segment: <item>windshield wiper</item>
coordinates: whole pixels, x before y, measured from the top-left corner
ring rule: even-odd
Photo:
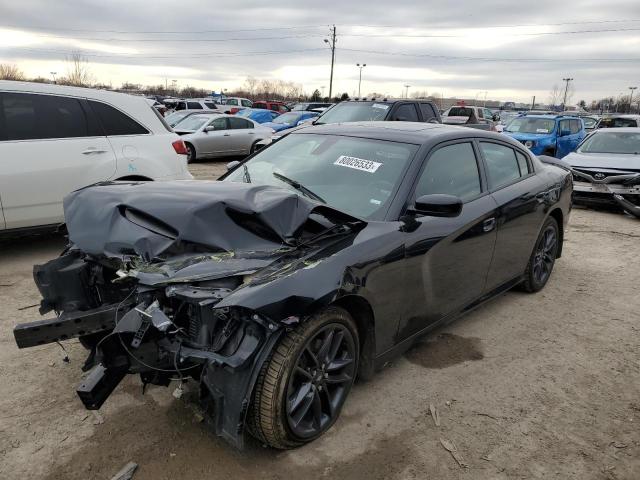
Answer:
[[[244,162],[242,166],[243,166],[244,174],[243,179],[245,182],[246,183],[251,183],[251,177],[248,168]]]
[[[305,195],[322,203],[328,203],[324,199],[297,181],[289,178],[277,172],[273,172],[273,176],[282,181],[288,184]]]

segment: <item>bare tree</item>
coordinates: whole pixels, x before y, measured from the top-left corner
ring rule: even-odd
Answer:
[[[79,52],[75,52],[66,58],[67,66],[67,72],[66,76],[59,80],[58,83],[75,86],[90,86],[93,82],[93,76],[90,71],[88,59]]]
[[[257,84],[258,86],[258,81],[255,77],[249,76],[245,79],[244,85],[243,87],[246,92],[247,93],[251,96],[255,95]]]
[[[557,105],[562,98],[562,94],[558,85],[554,84],[549,94],[549,96],[548,101],[550,106],[554,106]]]
[[[0,80],[10,80],[19,81],[25,79],[24,73],[14,64],[0,64]]]

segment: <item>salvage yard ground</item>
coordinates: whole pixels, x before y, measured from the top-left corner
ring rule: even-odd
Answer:
[[[535,295],[512,291],[430,336],[367,383],[357,383],[336,426],[316,442],[295,451],[277,452],[250,441],[246,452],[237,452],[208,432],[186,396],[175,400],[170,389],[152,386],[143,397],[138,378],[127,376],[98,414],[84,410],[74,391],[86,353],[76,340],[64,343],[71,362],[63,362],[64,351],[55,344],[19,351],[15,345],[11,329],[17,323],[37,319],[38,294],[31,277],[32,265],[58,255],[64,239],[52,236],[0,243],[0,479],[108,479],[131,460],[140,465],[133,479],[287,479],[291,478],[406,479],[640,479],[640,221],[622,215],[574,208],[566,238],[564,254],[545,290]],[[224,162],[192,164],[191,171],[199,178],[214,178],[224,171]],[[457,456],[468,468],[461,467],[445,447],[457,447]],[[435,424],[430,405],[439,418],[440,427]]]

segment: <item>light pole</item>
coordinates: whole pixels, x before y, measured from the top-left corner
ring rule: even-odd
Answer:
[[[488,92],[489,91],[484,91],[484,99],[483,108],[486,108],[486,99]]]
[[[566,109],[566,102],[568,91],[569,82],[573,81],[573,78],[563,78],[563,81],[566,82],[566,83],[563,102],[562,106],[562,110],[565,111]]]
[[[408,98],[408,90],[410,86],[409,84],[405,84],[404,86],[406,89],[405,98]]]
[[[322,94],[322,98],[324,102],[324,91],[326,87],[327,86],[321,86]]]
[[[336,28],[334,24],[331,29],[331,35],[330,39],[325,38],[323,42],[327,43],[332,52],[331,59],[330,84],[329,87],[329,96],[331,99],[332,93],[332,86],[334,66],[335,56],[336,34]]]
[[[57,72],[53,71],[51,71],[50,74],[52,75],[53,79],[53,83],[56,84],[56,76]]]
[[[360,97],[361,92],[361,88],[362,70],[365,66],[366,68],[366,64],[359,65],[361,64],[357,63],[356,65],[359,69],[359,76],[358,93],[358,97]]]
[[[628,87],[630,91],[629,109],[629,113],[631,113],[632,107],[632,105],[633,91],[639,87],[635,86],[633,87]]]

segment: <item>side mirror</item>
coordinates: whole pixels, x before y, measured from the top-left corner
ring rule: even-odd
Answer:
[[[463,205],[462,200],[456,196],[445,194],[429,194],[418,197],[415,202],[414,206],[409,211],[427,216],[440,217],[456,217],[461,213]]]
[[[226,164],[227,171],[228,171],[232,170],[237,167],[240,163],[240,161],[236,161],[238,160],[230,162]]]
[[[492,117],[493,121],[500,121],[500,115],[498,114],[494,114]]]
[[[213,131],[215,131],[215,127],[213,126],[209,126],[205,127],[203,131],[206,133]]]
[[[562,136],[567,136],[571,135],[571,131],[567,129],[559,131],[561,132],[559,136],[564,137]]]

